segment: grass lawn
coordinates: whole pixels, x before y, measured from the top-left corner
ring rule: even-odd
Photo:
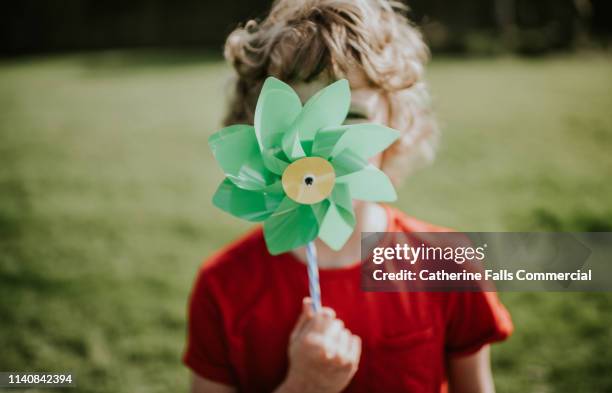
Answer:
[[[81,392],[151,392],[186,391],[189,373],[179,363],[184,341],[186,301],[195,272],[203,258],[247,228],[245,224],[213,208],[209,200],[221,176],[207,148],[206,138],[218,128],[223,109],[229,71],[220,61],[199,56],[160,52],[112,52],[2,61],[0,69],[0,370],[74,370]],[[502,59],[439,59],[431,64],[429,76],[444,135],[437,163],[409,179],[400,192],[400,207],[416,217],[459,229],[477,231],[530,230],[612,231],[612,56],[595,54],[534,60]],[[501,295],[513,315],[516,331],[510,341],[495,347],[492,355],[499,392],[611,392],[612,384],[612,294],[511,293]]]

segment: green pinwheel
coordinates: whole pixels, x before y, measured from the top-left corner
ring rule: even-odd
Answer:
[[[240,124],[225,127],[210,137],[209,145],[216,159],[226,176],[213,197],[213,203],[221,209],[239,218],[254,222],[263,222],[264,236],[269,252],[275,255],[303,246],[318,237],[334,250],[340,249],[351,235],[355,222],[352,200],[377,201],[392,201],[396,199],[394,187],[384,172],[367,161],[398,139],[398,131],[376,124],[367,123],[343,125],[350,107],[350,90],[347,80],[339,80],[318,92],[303,105],[295,91],[288,85],[270,76],[265,82],[257,102],[253,126]]]

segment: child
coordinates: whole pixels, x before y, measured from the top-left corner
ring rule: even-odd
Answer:
[[[336,252],[317,242],[323,310],[316,314],[310,309],[304,249],[272,257],[266,249],[261,229],[256,229],[218,253],[202,266],[192,293],[189,312],[189,336],[184,362],[193,372],[192,392],[442,392],[449,387],[454,392],[494,392],[487,344],[507,338],[513,328],[508,315],[494,293],[385,293],[363,292],[360,287],[360,232],[433,232],[445,229],[416,220],[395,209],[373,203],[357,202],[354,206],[357,222],[354,233],[341,251]],[[291,84],[304,100],[322,87],[339,78],[347,78],[353,91],[349,121],[367,121],[385,124],[402,131],[402,138],[373,161],[398,184],[407,173],[432,159],[438,130],[431,113],[423,73],[428,51],[419,34],[402,15],[399,4],[378,0],[278,0],[261,24],[253,21],[231,33],[226,42],[225,55],[236,71],[235,93],[225,124],[252,124],[256,100],[266,76],[273,76]]]

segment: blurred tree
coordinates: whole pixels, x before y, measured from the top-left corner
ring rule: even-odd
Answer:
[[[598,39],[608,43],[612,36],[612,1],[608,0],[590,0],[591,6],[589,11],[592,16],[591,23],[589,24],[591,33]]]
[[[197,0],[139,0],[125,1],[65,0],[61,2],[38,0],[12,0],[4,3],[0,26],[2,41],[1,53],[5,55],[24,53],[141,46],[174,47],[195,46],[219,51],[226,36],[236,24],[251,18],[263,16],[270,5],[271,0],[239,0],[220,2]],[[612,35],[612,2],[608,0],[467,0],[460,1],[438,0],[407,0],[411,8],[410,15],[421,26],[434,51],[460,52],[477,51],[489,51],[496,48],[524,53],[541,53],[546,51],[571,48],[576,42],[583,43],[589,36],[607,44]]]
[[[515,20],[516,0],[495,0],[495,17],[498,28],[507,46],[512,40],[512,38],[515,28],[516,21]]]
[[[517,35],[514,48],[520,52],[530,54],[543,52],[556,49],[568,49],[572,44],[575,31],[575,24],[578,14],[573,0],[543,0],[539,1],[525,0],[516,0],[516,19]]]

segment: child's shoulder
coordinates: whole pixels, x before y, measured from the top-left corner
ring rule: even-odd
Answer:
[[[265,245],[262,228],[258,227],[251,230],[214,253],[203,262],[201,270],[208,274],[236,274],[236,269],[245,270],[251,270],[253,266],[261,264],[266,258],[270,257]]]
[[[262,295],[267,288],[265,284],[273,273],[274,267],[280,264],[273,263],[272,256],[267,252],[261,227],[257,227],[216,252],[204,260],[199,269],[193,286],[191,298],[192,304],[196,305],[192,310],[200,310],[199,304],[215,304],[229,319],[233,315],[243,315],[246,309],[250,307],[253,301]]]
[[[241,294],[247,297],[268,281],[268,276],[273,275],[273,271],[279,264],[273,262],[276,257],[269,254],[266,247],[262,228],[258,226],[230,243],[203,261],[196,278],[196,286],[205,288],[212,293],[231,293],[235,295]]]

